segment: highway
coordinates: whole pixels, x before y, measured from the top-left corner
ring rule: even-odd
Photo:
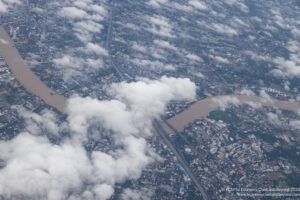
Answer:
[[[113,33],[112,26],[114,10],[115,3],[114,0],[111,0],[110,3],[111,4],[110,6],[108,28],[106,39],[105,47],[109,55],[109,63],[112,68],[116,71],[118,75],[121,79],[121,80],[125,80],[125,77],[123,73],[118,69],[114,63],[112,57],[111,58],[111,53],[112,35],[112,31]]]
[[[196,186],[197,188],[201,193],[204,200],[208,200],[208,198],[204,189],[198,181],[194,174],[184,159],[179,153],[173,145],[169,139],[165,131],[161,126],[159,122],[155,119],[153,123],[153,125],[156,130],[163,139],[166,144],[172,152],[173,152],[177,159],[186,171]],[[121,80],[125,80],[124,76],[120,71],[114,64],[111,58],[111,53],[112,33],[112,26],[114,7],[114,1],[112,0],[111,5],[109,17],[109,23],[106,41],[106,50],[108,51],[110,58],[110,64],[120,76]],[[133,80],[132,76],[131,79]]]
[[[111,3],[111,5],[109,13],[108,31],[107,34],[105,47],[108,52],[110,53],[111,49],[112,37],[112,24],[113,18],[114,6],[114,2],[113,0],[109,3]]]
[[[173,152],[177,159],[186,171],[193,182],[196,186],[196,187],[200,192],[204,200],[208,200],[209,199],[204,189],[201,185],[198,180],[195,176],[192,170],[181,155],[176,149],[170,141],[167,135],[167,134],[160,124],[158,120],[155,119],[153,122],[153,125],[158,134],[161,136],[165,143],[172,152]]]

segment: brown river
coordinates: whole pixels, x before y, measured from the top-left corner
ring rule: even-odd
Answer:
[[[61,112],[63,112],[66,104],[67,99],[62,96],[58,94],[52,89],[45,85],[30,69],[25,63],[4,28],[0,25],[0,56],[3,57],[9,67],[14,74],[16,78],[23,86],[27,90],[31,93],[43,99],[46,103],[55,108]],[[177,115],[167,121],[173,126],[173,127],[179,131],[183,130],[185,126],[194,121],[209,115],[210,112],[218,108],[218,103],[212,99],[221,99],[225,97],[234,97],[238,99],[241,103],[258,103],[264,106],[270,106],[293,111],[300,110],[300,102],[294,102],[282,101],[273,99],[271,100],[267,100],[264,98],[256,96],[231,95],[225,96],[211,97],[204,99],[198,101],[192,105],[186,110]],[[167,130],[166,126],[164,126]]]
[[[283,101],[274,99],[266,100],[265,98],[256,96],[233,95],[226,95],[228,96],[223,96],[211,97],[204,99],[200,100],[193,104],[186,110],[169,119],[168,121],[175,129],[179,131],[183,131],[184,127],[190,123],[193,122],[198,119],[208,116],[211,111],[218,109],[219,105],[216,100],[225,98],[229,97],[236,98],[240,103],[249,104],[253,103],[262,105],[263,106],[268,106],[286,110],[295,111],[300,110],[300,102],[295,102]]]
[[[63,96],[59,95],[53,90],[44,84],[30,69],[25,63],[13,43],[9,36],[5,30],[1,25],[0,28],[0,55],[5,61],[11,70],[14,74],[16,78],[23,86],[27,90],[31,93],[41,98],[48,104],[60,111],[63,112],[66,103],[66,99]]]

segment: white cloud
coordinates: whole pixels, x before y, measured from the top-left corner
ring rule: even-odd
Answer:
[[[0,12],[7,12],[8,6],[5,4],[3,4],[5,3],[0,0]]]
[[[261,108],[262,106],[262,104],[258,102],[254,102],[250,101],[245,103],[255,109]]]
[[[281,77],[295,78],[300,77],[300,52],[299,54],[300,48],[300,43],[296,41],[290,40],[287,44],[287,50],[291,51],[290,52],[290,58],[288,59],[286,59],[282,57],[277,57],[272,60],[276,65],[276,69],[274,69],[270,72],[272,73],[276,76]]]
[[[7,12],[9,8],[11,8],[16,5],[20,5],[21,3],[21,1],[17,0],[0,0],[0,13],[5,13]]]
[[[232,28],[224,24],[213,24],[212,27],[215,31],[220,33],[225,34],[229,36],[233,36],[238,35],[238,32]]]
[[[203,62],[203,59],[198,56],[194,54],[190,54],[190,53],[186,55],[187,58],[193,61],[202,62]]]
[[[48,127],[50,132],[57,132],[61,130],[60,125],[55,125],[55,118],[51,112],[45,112],[41,115],[25,113],[27,119],[32,121],[29,125],[35,124],[37,128],[26,128],[31,133],[21,133],[12,140],[0,142],[0,159],[4,162],[4,166],[0,170],[0,195],[7,199],[43,199],[54,200],[107,199],[111,197],[116,183],[122,183],[126,180],[139,178],[144,168],[150,163],[154,161],[153,153],[146,143],[145,137],[149,136],[153,118],[159,117],[164,111],[166,104],[172,99],[176,100],[191,99],[195,98],[195,84],[188,79],[180,79],[163,77],[159,80],[153,80],[143,79],[137,82],[113,84],[109,89],[115,100],[105,101],[89,98],[74,97],[69,100],[67,108],[68,118],[64,128],[68,127],[69,136],[56,144],[51,143],[46,136],[41,136],[39,126]],[[110,131],[117,148],[106,153],[96,150],[87,152],[82,144],[88,137],[88,130],[91,125],[101,126]],[[134,191],[126,190],[123,197],[129,197],[133,195]]]
[[[298,116],[300,116],[300,110],[296,110],[298,111],[295,111]]]
[[[172,38],[176,37],[174,33],[173,32],[173,27],[168,19],[162,16],[155,15],[151,16],[146,17],[147,21],[149,22],[151,26],[145,29],[148,31],[156,35]]]
[[[176,47],[168,42],[169,41],[158,40],[154,40],[154,44],[155,44],[160,47],[170,49],[176,51],[178,51]]]
[[[72,144],[53,145],[44,137],[33,136],[26,133],[22,133],[11,141],[0,143],[0,156],[6,163],[5,167],[0,170],[0,180],[1,184],[0,189],[0,194],[6,198],[19,199],[39,199],[58,200],[67,199],[67,194],[73,190],[80,190],[82,186],[82,178],[87,179],[91,178],[89,161],[83,148]]]
[[[299,37],[300,35],[300,29],[296,28],[293,28],[291,32],[294,36],[295,37]]]
[[[252,90],[243,88],[239,93],[240,95],[249,96],[256,96],[254,92]],[[261,108],[262,106],[262,104],[260,102],[248,101],[244,103],[256,109]],[[264,93],[263,96],[265,95]]]
[[[272,73],[276,76],[283,77],[288,77],[293,78],[300,77],[300,61],[298,60],[300,57],[300,55],[294,55],[294,57],[292,56],[290,60],[287,60],[281,57],[278,57],[274,59],[274,61],[277,65],[277,69],[272,70],[271,73]]]
[[[300,130],[300,120],[292,120],[291,122],[290,120],[290,125],[293,129],[298,130]]]
[[[123,101],[128,102],[132,104],[131,108],[137,116],[139,118],[144,118],[144,117],[148,118],[152,116],[158,117],[165,104],[172,99],[175,100],[182,100],[182,97],[186,98],[191,99],[195,98],[195,94],[196,86],[191,83],[189,79],[184,79],[168,78],[164,76],[158,81],[152,81],[145,79],[141,81],[132,84],[122,83],[117,85],[113,85],[113,92],[117,94],[117,98]],[[135,123],[138,124],[138,120],[135,120]],[[143,119],[143,124],[145,121]]]
[[[217,104],[220,109],[224,111],[227,108],[232,105],[235,106],[241,105],[241,103],[236,97],[232,96],[225,96],[223,97],[216,97],[212,99],[214,103],[215,102]]]
[[[273,101],[271,97],[264,91],[266,90],[261,90],[260,93],[260,97],[264,98],[263,99],[262,102],[265,103],[273,103]]]
[[[104,66],[102,58],[95,57],[98,56],[107,56],[108,52],[102,47],[98,44],[92,42],[95,36],[103,31],[104,25],[103,27],[102,23],[108,13],[105,8],[105,1],[103,0],[93,3],[93,1],[87,0],[76,1],[68,2],[64,2],[62,8],[57,10],[58,16],[67,24],[72,26],[73,34],[81,43],[77,48],[65,46],[66,51],[64,56],[61,56],[61,50],[53,61],[59,68],[63,69],[64,80],[68,81],[76,76],[85,77],[87,73],[92,72]],[[80,57],[76,57],[73,55],[78,55],[79,53],[82,55]]]
[[[33,67],[34,67],[41,64],[41,62],[39,61],[41,57],[37,54],[31,53],[27,53],[24,59],[25,61],[28,65],[28,66]]]
[[[84,10],[74,7],[63,7],[60,11],[60,15],[67,18],[74,19],[80,19],[87,18],[88,16],[88,15]]]
[[[241,95],[251,96],[255,96],[255,93],[251,90],[243,88],[240,92]]]
[[[287,48],[290,52],[295,53],[300,52],[300,43],[297,41],[290,40],[289,42],[288,40],[287,47]]]
[[[132,48],[134,52],[131,56],[131,57],[128,61],[137,66],[145,68],[143,69],[151,70],[155,70],[164,71],[175,70],[176,68],[177,67],[171,64],[167,61],[168,57],[171,53],[175,53],[180,56],[182,54],[179,48],[178,48],[169,42],[165,40],[154,40],[152,46],[139,44],[140,43],[134,42],[132,44]]]
[[[92,69],[89,67],[96,67],[93,65],[95,63],[90,63],[88,60],[84,60],[83,58],[75,57],[71,55],[63,55],[63,57],[53,59],[54,66],[63,71],[64,80],[69,81],[73,76],[78,75],[83,75],[81,74],[83,70],[87,70]],[[87,64],[89,64],[90,65],[87,67],[83,67]],[[101,67],[99,64],[99,68]],[[90,66],[91,64],[92,64],[92,66]]]
[[[130,23],[126,23],[124,26],[124,27],[138,31],[140,30],[140,27],[139,27],[134,24]]]
[[[300,77],[300,54],[299,52],[300,48],[300,44],[296,41],[290,40],[287,44],[286,48],[290,53],[290,58],[286,59],[282,57],[277,57],[273,58],[268,56],[257,55],[256,53],[249,51],[246,52],[246,54],[251,56],[253,58],[252,59],[265,61],[274,63],[275,64],[275,68],[274,68],[269,72],[272,74],[277,77],[296,78]]]
[[[107,56],[108,54],[106,50],[100,46],[96,44],[90,43],[88,43],[85,48],[81,47],[76,50],[80,51],[86,54],[86,56],[85,57],[83,53],[80,57],[75,57],[71,52],[68,54],[64,55],[61,57],[53,59],[54,66],[61,70],[63,72],[64,78],[67,81],[71,79],[72,77],[77,75],[84,76],[84,72],[93,72],[104,67],[102,56]],[[96,59],[92,57],[97,57]]]
[[[194,9],[190,6],[189,6],[175,2],[169,2],[171,3],[167,4],[173,8],[187,12],[189,12],[193,10]]]
[[[25,118],[26,126],[27,131],[33,134],[46,134],[46,132],[52,134],[58,134],[60,130],[59,131],[60,127],[57,124],[58,122],[56,118],[56,115],[51,111],[47,111],[45,110],[39,115],[35,113],[29,112],[25,110],[20,110],[20,114]]]
[[[30,10],[39,14],[41,14],[45,12],[45,10],[42,10],[44,9],[37,7],[35,7]]]
[[[250,56],[252,59],[259,60],[268,61],[272,61],[272,58],[268,57],[269,56],[259,55],[254,52],[250,51],[245,51],[245,54]]]
[[[85,49],[82,49],[82,51],[87,52],[94,53],[98,55],[107,56],[108,54],[108,52],[106,51],[107,50],[97,44],[92,43],[88,43]]]
[[[234,16],[232,21],[231,23],[234,27],[238,28],[242,29],[240,28],[246,29],[244,28],[249,28],[249,26],[246,21],[243,21],[242,19],[235,16]]]
[[[230,61],[226,58],[224,58],[220,56],[215,56],[211,55],[209,56],[218,62],[228,64],[229,62]]]
[[[147,2],[147,4],[152,6],[156,8],[159,8],[163,5],[169,2],[167,1],[169,0],[151,0]]]
[[[9,42],[1,38],[0,37],[0,41],[1,43],[6,45],[10,43]],[[1,4],[0,6],[1,7]],[[1,9],[2,8],[0,8],[0,9]]]
[[[80,68],[83,64],[83,60],[79,58],[73,57],[69,55],[64,55],[63,57],[59,58],[53,59],[54,64],[60,67],[65,67]]]
[[[226,3],[232,6],[234,5],[238,7],[238,9],[239,7],[241,11],[247,13],[249,12],[249,9],[242,1],[238,0],[224,0],[225,2]]]
[[[278,117],[278,115],[270,112],[271,113],[267,113],[268,120],[273,124],[278,126],[282,126],[282,123]]]
[[[96,69],[102,68],[104,65],[103,60],[101,59],[93,59],[89,58],[85,61],[87,61],[87,64],[88,66],[93,68]]]
[[[147,48],[146,47],[139,44],[135,42],[134,42],[132,46],[133,49],[144,53],[147,53]]]
[[[196,75],[196,76],[200,78],[205,79],[206,77],[200,72],[198,72],[194,74]]]
[[[73,28],[75,31],[84,33],[86,31],[94,33],[100,32],[103,28],[103,25],[100,24],[93,21],[79,21],[81,22],[77,22],[74,24],[74,28]]]
[[[189,0],[189,2],[188,3],[197,9],[202,10],[206,10],[207,8],[207,6],[202,2],[198,0]]]

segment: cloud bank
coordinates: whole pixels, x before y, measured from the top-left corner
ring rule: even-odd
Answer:
[[[1,141],[0,146],[0,160],[4,163],[0,171],[0,197],[7,199],[46,199],[51,200],[108,199],[114,194],[114,185],[129,179],[138,179],[145,167],[155,160],[155,155],[147,145],[145,138],[151,134],[151,121],[162,114],[168,101],[175,100],[194,99],[196,86],[188,79],[180,79],[163,77],[159,80],[142,79],[138,82],[128,83],[124,82],[112,85],[109,89],[114,99],[109,101],[101,101],[90,98],[74,97],[69,100],[67,108],[68,115],[66,124],[58,124],[53,114],[45,111],[41,115],[26,113],[27,121],[27,131],[20,134],[10,141]],[[110,132],[115,148],[104,152],[99,150],[87,151],[83,144],[88,140],[90,126],[101,126]],[[44,135],[39,132],[45,130],[56,133],[52,135],[59,135],[61,130],[68,131],[70,135],[54,144]],[[141,194],[134,194],[134,191],[126,190],[122,197],[134,198]]]

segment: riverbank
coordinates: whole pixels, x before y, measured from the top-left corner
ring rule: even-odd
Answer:
[[[52,89],[45,85],[30,69],[25,63],[22,58],[18,51],[15,47],[13,42],[5,30],[1,25],[0,27],[0,55],[5,61],[17,79],[22,85],[26,90],[42,99],[48,104],[53,107],[54,107],[61,112],[63,112],[66,104],[67,99],[62,96],[58,94]]]

